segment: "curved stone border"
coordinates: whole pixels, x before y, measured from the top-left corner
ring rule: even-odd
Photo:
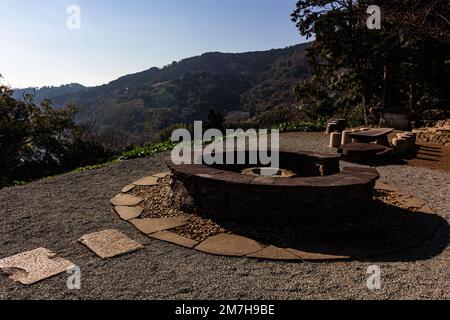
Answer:
[[[421,219],[400,230],[389,231],[384,234],[357,234],[355,238],[345,236],[336,240],[333,244],[327,241],[306,239],[299,242],[297,248],[281,248],[271,245],[263,245],[252,239],[237,235],[224,233],[210,237],[200,243],[170,231],[175,228],[188,224],[187,218],[181,217],[168,218],[142,219],[138,217],[129,220],[127,215],[123,215],[124,206],[116,206],[116,211],[122,219],[131,223],[139,230],[151,238],[209,254],[232,257],[243,257],[261,260],[288,261],[327,261],[360,259],[394,252],[419,245],[429,238],[434,232],[439,221],[438,216],[434,214],[433,210],[421,200],[411,195],[404,193],[394,186],[379,180],[376,184],[375,189],[393,193],[395,200],[405,208],[414,210],[430,219]],[[143,199],[133,201],[137,205],[127,207],[136,209],[135,213],[142,212],[138,205]],[[114,205],[118,203],[117,199],[123,199],[124,194],[120,194],[110,201]],[[157,178],[166,177],[168,172],[152,176]],[[150,181],[153,179],[145,178],[138,181]]]

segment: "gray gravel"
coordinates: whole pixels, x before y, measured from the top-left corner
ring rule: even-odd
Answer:
[[[349,299],[450,299],[450,250],[446,249],[450,240],[449,225],[443,222],[433,237],[422,246],[393,255],[375,258],[365,261],[329,263],[300,263],[260,262],[252,260],[210,256],[149,239],[111,213],[108,202],[124,185],[148,174],[164,171],[163,154],[156,157],[123,162],[97,171],[78,173],[72,173],[14,188],[0,190],[0,258],[42,246],[54,251],[81,267],[82,273],[82,289],[77,291],[69,291],[66,286],[67,275],[63,274],[28,287],[13,283],[6,275],[0,274],[0,298],[5,299]],[[450,221],[450,176],[446,173],[407,166],[391,165],[378,167],[384,180],[390,181],[428,202],[446,221]],[[113,227],[146,245],[145,249],[125,256],[103,261],[77,242],[81,235]],[[318,151],[331,151],[325,147],[327,136],[316,134],[285,134],[282,141],[282,147]],[[382,290],[370,291],[366,288],[366,269],[373,264],[379,265],[383,271]]]

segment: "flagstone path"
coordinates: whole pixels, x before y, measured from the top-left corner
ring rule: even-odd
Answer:
[[[123,220],[131,222],[139,230],[152,238],[194,249],[200,252],[222,256],[254,258],[259,260],[290,261],[325,261],[359,259],[393,252],[416,246],[431,238],[441,220],[423,200],[401,191],[396,187],[384,181],[377,181],[375,188],[378,193],[384,194],[388,192],[391,203],[389,209],[383,207],[381,210],[391,210],[397,203],[398,212],[389,216],[392,226],[386,225],[382,227],[371,224],[356,232],[349,231],[333,233],[327,238],[323,235],[316,239],[309,239],[305,237],[295,240],[292,246],[280,248],[270,243],[259,243],[253,239],[232,233],[221,233],[207,237],[201,242],[169,231],[189,224],[191,230],[195,230],[196,226],[190,223],[188,215],[160,218],[141,218],[143,207],[132,207],[114,206],[115,210]],[[156,187],[161,189],[168,188],[158,177],[165,177],[171,173],[163,173],[140,179],[139,182],[150,182],[139,186],[147,186]],[[169,199],[146,199],[135,197],[122,193],[114,197],[111,201],[111,205],[116,205],[118,199],[125,197],[132,199],[137,199],[136,203],[146,201],[160,202]],[[163,215],[167,214],[163,209],[158,209]],[[272,228],[271,232],[278,232],[278,228]],[[300,235],[302,230],[297,230],[293,232]],[[154,208],[151,214],[157,214]],[[138,187],[138,183],[132,183]]]

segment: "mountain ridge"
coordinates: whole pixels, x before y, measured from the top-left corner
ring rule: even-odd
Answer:
[[[66,84],[60,92],[52,86],[44,92],[37,91],[36,98],[42,99],[47,93],[57,109],[71,102],[78,107],[77,121],[90,124],[108,135],[112,135],[132,144],[141,144],[154,141],[157,134],[165,128],[177,123],[190,123],[194,120],[206,120],[209,110],[219,111],[223,114],[241,112],[249,117],[266,111],[293,106],[295,102],[292,92],[292,85],[308,77],[309,73],[305,50],[310,44],[306,43],[284,48],[240,53],[209,52],[198,56],[187,58],[160,68],[153,67],[146,70],[122,76],[106,84],[93,87],[85,87],[80,85],[79,90],[69,90]]]

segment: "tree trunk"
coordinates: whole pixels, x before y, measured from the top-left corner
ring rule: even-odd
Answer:
[[[383,107],[385,112],[389,107],[389,103],[390,99],[389,100],[390,82],[390,72],[389,68],[387,64],[385,64],[384,67],[383,89]]]
[[[414,113],[416,108],[417,102],[417,83],[414,81],[413,80],[410,84],[410,112],[413,113]]]
[[[366,92],[365,91],[362,97],[363,101],[364,113],[364,118],[365,124],[367,127],[369,123],[368,118],[368,114],[369,110],[368,105],[368,100],[369,100]]]

